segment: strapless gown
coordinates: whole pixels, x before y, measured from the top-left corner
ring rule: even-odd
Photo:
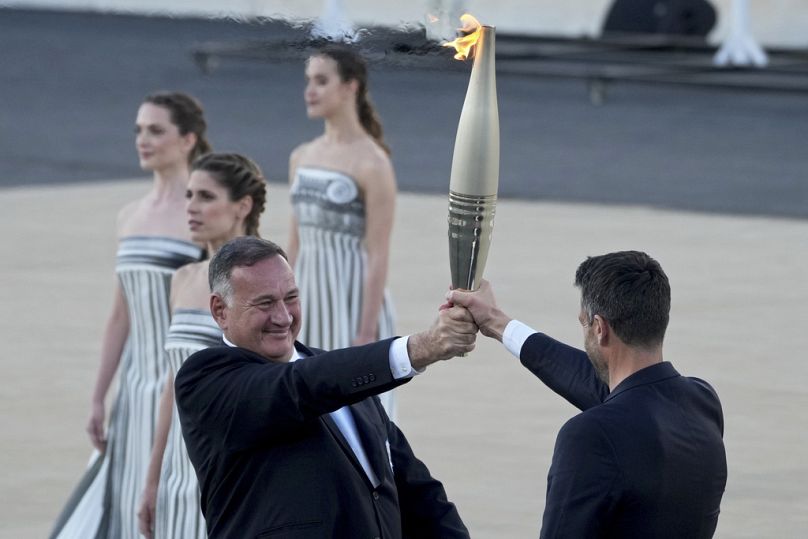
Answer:
[[[119,365],[118,391],[109,418],[107,450],[102,454],[95,452],[91,458],[90,465],[58,518],[50,537],[59,539],[80,538],[139,539],[136,513],[143,488],[152,446],[160,395],[169,368],[163,348],[169,324],[169,292],[171,279],[177,268],[200,258],[201,249],[194,244],[172,238],[149,236],[133,236],[120,239],[116,262],[116,271],[127,303],[130,325],[129,335]]]
[[[176,403],[174,401],[171,426],[163,459],[156,505],[155,539],[205,539],[206,535],[205,521],[200,509],[200,497],[197,477],[190,461],[182,435]],[[197,351],[210,347],[223,345],[222,333],[209,311],[182,309],[178,309],[173,314],[165,345],[166,355],[171,372],[176,373],[188,357]]]
[[[302,312],[302,322],[299,340],[306,345],[327,350],[349,347],[358,332],[362,308],[367,259],[364,241],[366,222],[366,210],[357,184],[351,177],[336,171],[307,167],[297,168],[291,191],[291,199],[299,230],[299,251],[295,266],[295,274],[300,293]],[[395,336],[394,313],[389,294],[386,289],[378,320],[378,339]],[[393,391],[379,396],[391,420],[395,420],[396,409]]]

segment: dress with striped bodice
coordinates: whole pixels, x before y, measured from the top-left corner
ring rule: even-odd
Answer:
[[[295,179],[291,188],[291,199],[298,226],[299,248],[295,266],[295,276],[300,292],[302,319],[299,341],[309,346],[326,350],[338,349],[350,346],[358,331],[361,318],[367,257],[364,242],[366,221],[365,204],[355,180],[348,175],[335,171],[309,167],[299,167],[295,173]],[[395,336],[393,307],[386,290],[378,322],[378,339]],[[395,415],[392,394],[380,397],[391,418]]]
[[[143,488],[151,450],[157,415],[159,396],[166,378],[168,367],[163,349],[169,324],[169,289],[172,276],[180,266],[199,259],[202,250],[195,245],[178,239],[150,236],[133,236],[120,239],[116,262],[116,270],[127,304],[129,320],[129,334],[119,365],[118,391],[110,415],[105,453],[94,455],[87,471],[58,519],[51,537],[67,538],[72,537],[130,539],[139,539],[136,513]]]
[[[155,538],[164,539],[204,539],[206,535],[205,521],[200,509],[200,498],[197,477],[188,456],[187,450],[183,440],[176,403],[174,401],[171,426],[163,458],[156,504]],[[210,347],[223,345],[222,333],[209,311],[185,309],[178,309],[173,314],[165,345],[168,366],[172,373],[176,373],[188,357],[197,351]]]

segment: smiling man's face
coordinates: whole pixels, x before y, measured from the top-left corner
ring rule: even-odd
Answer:
[[[253,351],[272,361],[286,362],[292,357],[294,342],[299,332],[301,315],[299,296],[292,269],[283,257],[276,255],[261,261],[251,266],[234,268],[230,280],[232,287],[232,296],[227,304],[221,301],[214,301],[212,311],[228,340],[237,346]]]

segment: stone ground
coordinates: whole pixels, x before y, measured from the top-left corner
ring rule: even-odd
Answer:
[[[808,462],[805,458],[808,363],[804,359],[808,336],[803,326],[808,295],[805,278],[808,261],[808,222],[775,218],[708,215],[632,207],[504,200],[499,205],[487,275],[510,314],[571,344],[582,341],[577,316],[578,296],[571,283],[578,263],[586,256],[621,249],[642,249],[657,257],[669,275],[673,290],[672,320],[666,343],[666,356],[682,373],[702,377],[714,384],[725,408],[729,478],[717,534],[719,538],[804,537],[808,526]],[[0,272],[0,336],[6,344],[0,382],[0,536],[19,539],[44,537],[88,460],[91,448],[83,430],[97,365],[102,327],[111,300],[115,243],[111,227],[118,207],[149,188],[148,180],[120,180],[0,190],[0,224],[6,232]],[[553,442],[559,427],[577,411],[549,391],[498,344],[484,339],[470,356],[435,366],[399,391],[401,424],[417,452],[443,481],[474,536],[501,539],[535,537],[538,533]],[[444,196],[404,193],[399,198],[390,279],[402,333],[420,330],[430,322],[449,282]],[[285,242],[288,219],[288,191],[272,184],[263,235]]]

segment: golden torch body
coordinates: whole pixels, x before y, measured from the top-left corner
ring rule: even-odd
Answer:
[[[448,224],[450,263],[452,286],[457,289],[476,290],[482,277],[490,246],[492,235],[499,177],[499,126],[495,66],[495,28],[482,25],[480,37],[475,46],[474,60],[467,92],[459,121],[454,149],[450,182]]]

